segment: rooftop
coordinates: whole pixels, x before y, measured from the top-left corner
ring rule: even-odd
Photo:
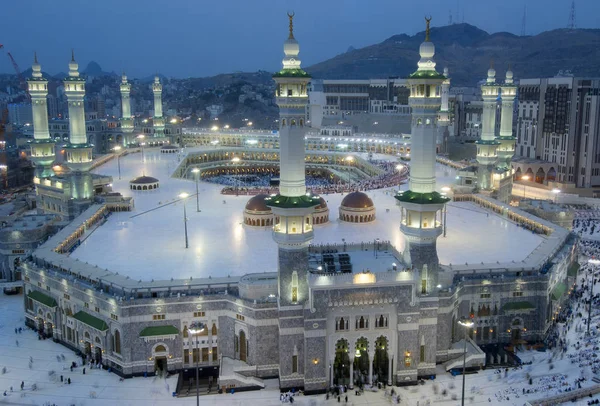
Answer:
[[[225,196],[220,194],[221,186],[200,182],[200,212],[196,212],[195,182],[170,177],[179,164],[176,154],[161,154],[159,149],[146,148],[144,163],[139,152],[121,157],[122,180],[118,180],[116,159],[96,168],[94,172],[113,176],[113,189],[129,196],[129,179],[144,173],[152,173],[165,179],[160,189],[136,194],[134,211],[113,213],[106,223],[93,231],[72,254],[71,258],[130,277],[131,282],[157,280],[209,278],[217,279],[257,272],[271,272],[277,270],[277,250],[269,230],[244,228],[243,223],[243,209],[250,196]],[[508,258],[518,262],[526,258],[545,238],[518,227],[508,220],[486,211],[472,203],[451,203],[448,208],[447,238],[440,237],[438,241],[439,258],[442,264],[489,263],[504,262]],[[393,190],[376,190],[368,192],[378,212],[376,221],[368,224],[356,224],[337,221],[337,209],[345,195],[323,195],[331,211],[329,224],[315,226],[315,245],[371,242],[378,238],[382,241],[388,240],[400,252],[404,247],[404,239],[399,229],[400,211],[396,206]],[[183,202],[177,197],[182,191],[191,194],[186,200],[190,249],[185,249],[183,217]],[[440,187],[452,183],[455,176],[455,170],[438,165],[438,180]],[[363,258],[352,255],[355,273],[363,270]],[[382,257],[382,270],[389,265],[391,258]],[[184,152],[193,152],[199,149],[188,149]]]

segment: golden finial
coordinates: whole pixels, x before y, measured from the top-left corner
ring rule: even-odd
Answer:
[[[289,39],[294,39],[293,30],[293,18],[295,14],[294,12],[289,12],[287,13],[289,20]]]
[[[430,15],[429,17],[425,17],[426,24],[426,28],[425,35],[426,33],[425,42],[429,42],[430,40],[430,22],[432,18]]]
[[[72,62],[75,62],[74,53],[74,49],[72,49]]]
[[[34,50],[34,63],[37,64],[38,64],[37,55],[37,54]]]

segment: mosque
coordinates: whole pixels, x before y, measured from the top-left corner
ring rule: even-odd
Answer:
[[[39,209],[60,214],[68,223],[18,266],[24,283],[26,324],[72,349],[87,355],[123,377],[167,372],[182,374],[176,392],[184,395],[198,366],[203,380],[217,379],[221,388],[263,388],[263,378],[278,378],[281,390],[302,389],[307,393],[323,393],[331,385],[385,384],[410,385],[435,376],[441,364],[446,371],[462,366],[464,350],[468,368],[507,364],[510,356],[493,345],[534,343],[544,338],[571,282],[576,247],[567,230],[482,194],[436,191],[436,146],[448,120],[447,93],[450,79],[436,70],[434,45],[430,40],[429,19],[416,70],[408,79],[412,117],[410,177],[408,189],[393,196],[401,216],[398,226],[406,242],[400,252],[388,241],[313,245],[314,236],[332,225],[334,212],[325,199],[307,192],[305,153],[307,90],[311,77],[302,68],[293,28],[293,15],[289,15],[289,33],[284,45],[283,68],[273,75],[280,110],[278,148],[280,182],[277,194],[259,194],[249,199],[243,210],[243,231],[253,233],[269,228],[277,248],[277,271],[234,275],[178,279],[162,269],[161,278],[139,278],[72,258],[83,240],[102,229],[110,216],[137,209],[132,199],[111,191],[112,177],[90,173],[95,164],[86,137],[83,107],[84,85],[73,57],[64,83],[69,102],[70,143],[66,146],[68,174],[51,175],[53,143],[47,133],[46,84],[36,60],[29,86],[33,102],[35,139],[30,152],[39,170],[36,180]],[[489,263],[440,264],[436,239],[445,232],[445,215],[449,201],[468,201],[505,220],[538,233],[540,243],[524,259],[516,261],[506,252],[506,260]],[[357,191],[345,195],[338,209],[338,223],[367,229],[384,218],[367,192]],[[132,196],[152,196],[170,186],[164,174],[146,173],[126,183]],[[227,149],[214,149],[183,160],[174,172],[188,177],[190,158],[210,163],[207,153],[231,157]],[[131,129],[131,117],[125,101],[128,90],[125,78],[121,87],[124,97],[122,127]],[[488,147],[497,141],[483,139],[479,156],[494,154]],[[160,106],[160,82],[154,82],[155,106]],[[157,139],[164,139],[159,116],[155,121]],[[513,134],[501,132],[508,152]],[[173,145],[160,152],[166,156],[176,150]],[[131,270],[138,267],[132,254]],[[459,249],[469,251],[471,247],[464,243]],[[378,256],[387,253],[385,264]]]

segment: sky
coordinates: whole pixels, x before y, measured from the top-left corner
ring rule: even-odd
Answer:
[[[420,0],[95,0],[39,0],[17,1],[3,0],[0,15],[0,41],[5,47],[0,53],[0,73],[14,73],[5,51],[10,51],[23,71],[29,67],[35,50],[43,70],[52,74],[67,71],[71,48],[75,49],[76,58],[82,70],[92,60],[98,62],[105,71],[125,72],[131,77],[144,77],[158,72],[171,77],[199,77],[238,71],[277,70],[281,67],[283,41],[287,38],[287,11],[295,11],[295,36],[300,41],[302,65],[306,67],[344,52],[351,46],[358,48],[380,42],[393,35],[404,33],[412,35],[424,29],[423,16],[433,16],[432,26],[448,25],[450,11],[456,22],[458,9],[459,19],[490,32],[506,31],[520,34],[524,6],[527,2],[527,34],[531,35],[547,30],[567,27],[572,0]],[[576,0],[576,23],[578,28],[600,28],[600,20],[596,18],[600,0]]]

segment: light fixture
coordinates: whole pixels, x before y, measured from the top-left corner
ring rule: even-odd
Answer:
[[[357,348],[355,353],[355,357],[361,357],[361,353],[359,349]]]
[[[319,361],[318,358],[314,358],[316,359],[313,359],[313,363],[314,365],[318,365]]]

